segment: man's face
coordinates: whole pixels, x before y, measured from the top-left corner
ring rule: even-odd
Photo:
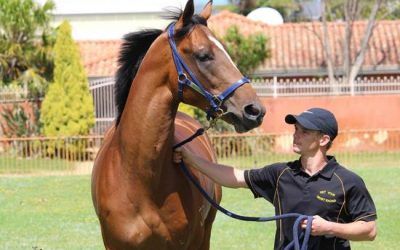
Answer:
[[[298,123],[297,123],[293,126],[295,126],[295,131],[293,137],[293,150],[294,152],[302,155],[316,152],[320,147],[320,141],[322,137],[322,134],[318,131],[314,130],[310,130],[303,127]]]

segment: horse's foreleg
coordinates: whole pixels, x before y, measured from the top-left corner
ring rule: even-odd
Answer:
[[[202,250],[209,250],[210,248],[210,241],[211,237],[212,225],[215,219],[217,211],[215,208],[211,208],[207,217],[204,223],[205,230],[204,233],[204,239],[199,249]],[[214,194],[215,200],[217,204],[221,204],[220,203],[222,196],[222,190],[220,186],[219,185],[215,185],[215,190]]]

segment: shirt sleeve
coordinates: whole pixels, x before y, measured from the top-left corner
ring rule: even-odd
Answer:
[[[370,194],[369,193],[363,181],[360,177],[356,176],[352,181],[353,184],[350,189],[348,193],[348,204],[347,206],[348,212],[352,221],[373,221],[377,219],[377,215],[375,205]]]
[[[273,199],[275,191],[277,177],[277,173],[279,170],[279,165],[270,165],[262,168],[258,169],[245,170],[244,175],[247,185],[252,192],[255,198],[263,197],[269,201],[269,202],[273,203]]]

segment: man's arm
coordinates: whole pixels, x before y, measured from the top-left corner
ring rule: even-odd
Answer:
[[[182,159],[186,165],[187,164],[195,168],[212,179],[217,183],[223,186],[231,188],[246,188],[248,187],[245,181],[244,176],[244,171],[232,167],[219,164],[212,162],[197,156],[191,153],[187,150],[183,148],[179,148],[174,151],[174,155],[173,159],[175,163],[180,163]]]
[[[324,219],[319,216],[314,216],[312,224],[312,230],[311,234],[315,236],[322,235],[332,235],[341,238],[354,241],[370,241],[374,240],[377,234],[376,221],[370,221],[369,222],[363,221],[359,221],[348,223],[337,223],[328,221]],[[302,224],[302,229],[306,228],[307,219]]]

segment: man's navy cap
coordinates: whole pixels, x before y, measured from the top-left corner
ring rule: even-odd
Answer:
[[[334,115],[329,111],[325,109],[319,108],[312,108],[305,111],[298,115],[288,114],[285,118],[285,122],[289,124],[294,124],[297,122],[303,127],[310,130],[316,130],[321,132],[324,134],[329,135],[332,142],[338,133],[338,126],[337,121]]]

